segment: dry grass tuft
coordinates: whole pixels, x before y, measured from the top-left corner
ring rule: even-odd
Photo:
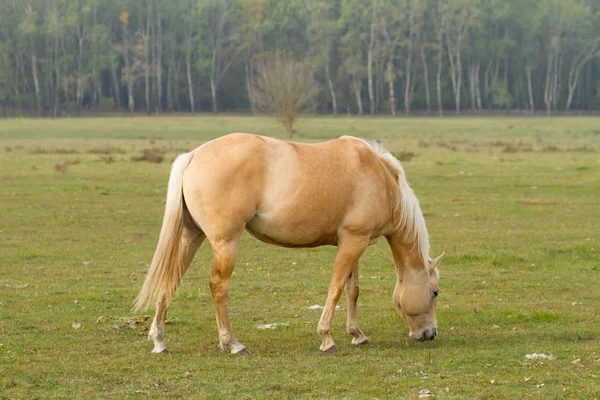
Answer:
[[[64,174],[66,173],[68,169],[68,165],[66,162],[62,162],[62,163],[55,164],[54,167],[56,171]]]
[[[407,151],[401,151],[403,152],[393,153],[393,155],[400,161],[410,161],[417,155],[413,152]]]
[[[554,145],[548,145],[543,148],[542,147],[542,152],[553,153],[560,152],[561,150],[561,149]]]
[[[10,146],[6,145],[7,146],[4,146],[6,152],[10,152],[14,149]]]
[[[497,146],[501,143],[503,148],[502,152],[505,153],[529,152],[533,152],[533,146],[529,144],[520,141],[516,143],[512,143],[498,141],[490,143],[491,146]]]
[[[54,165],[55,170],[58,172],[63,173],[63,174],[67,172],[69,166],[73,165],[77,165],[81,163],[81,159],[74,159],[72,160],[66,160],[61,163],[58,163]]]
[[[62,154],[66,155],[71,154],[79,154],[79,151],[77,149],[69,148],[55,148],[51,149],[39,147],[35,147],[30,150],[31,155],[32,154]]]
[[[148,149],[144,150],[140,156],[131,156],[131,160],[136,162],[143,161],[154,163],[161,163],[164,159],[164,151],[160,149],[154,148],[152,149]]]
[[[453,151],[457,151],[457,147],[455,145],[447,144],[449,143],[439,141],[439,142],[436,143],[437,146],[442,148],[446,148]]]
[[[87,153],[90,154],[103,154],[107,155],[112,154],[123,154],[127,152],[123,149],[118,147],[107,145],[109,146],[96,147],[89,149],[88,149]]]
[[[570,152],[575,152],[590,153],[594,153],[596,150],[593,148],[587,145],[583,145],[581,146],[569,149]]]
[[[539,205],[554,205],[559,203],[556,201],[548,200],[532,199],[529,199],[524,201],[524,203],[528,204]]]

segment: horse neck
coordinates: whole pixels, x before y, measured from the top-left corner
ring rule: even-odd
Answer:
[[[409,270],[414,273],[410,275],[420,275],[421,271],[426,271],[427,261],[423,257],[418,240],[414,241],[404,241],[403,235],[402,236],[399,232],[387,238],[392,252],[396,268],[398,280],[402,280],[407,270]]]

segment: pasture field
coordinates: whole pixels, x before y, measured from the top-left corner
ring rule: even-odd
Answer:
[[[413,342],[391,299],[396,274],[385,239],[370,247],[361,260],[358,319],[371,344],[355,348],[345,332],[345,297],[341,300],[332,331],[340,352],[320,355],[316,326],[321,312],[307,307],[324,303],[336,248],[286,249],[265,245],[245,234],[231,288],[229,307],[234,332],[253,354],[244,358],[220,352],[208,285],[211,252],[207,242],[201,247],[170,308],[165,332],[169,355],[151,355],[152,343],[146,340],[152,310],[136,315],[130,310],[151,260],[160,228],[170,164],[176,155],[224,134],[238,130],[281,137],[281,129],[270,119],[238,116],[127,117],[51,120],[0,120],[0,398],[239,398],[414,399],[430,393],[437,399],[600,399],[600,118],[310,118],[298,121],[295,140],[314,142],[346,134],[379,140],[400,158],[423,209],[431,237],[432,256],[447,252],[441,267],[441,291],[438,303],[438,340],[426,343]],[[526,359],[532,353],[545,353],[551,359]],[[259,325],[277,323],[276,329],[260,330]],[[162,164],[145,161],[163,156]]]

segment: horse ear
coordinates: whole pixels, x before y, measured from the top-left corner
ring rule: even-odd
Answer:
[[[443,252],[443,253],[434,259],[430,261],[431,265],[431,269],[433,270],[437,269],[439,265],[445,254],[445,252]]]

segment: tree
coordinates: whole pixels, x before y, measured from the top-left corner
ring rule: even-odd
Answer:
[[[479,17],[479,11],[476,5],[476,0],[451,0],[449,4],[448,15],[448,26],[445,32],[446,38],[447,52],[450,63],[450,74],[455,100],[456,114],[460,114],[460,105],[463,73],[462,64],[462,52],[464,44],[464,40],[469,29],[475,24]]]
[[[318,0],[312,0],[307,2],[307,10],[309,14],[308,37],[309,38],[308,53],[311,60],[311,64],[324,72],[324,78],[326,82],[332,106],[332,111],[333,115],[337,115],[337,97],[333,82],[332,64],[333,52],[339,36],[339,28],[337,24],[337,20],[336,9],[332,3]]]
[[[218,112],[217,95],[217,91],[223,78],[238,56],[243,49],[239,44],[238,26],[233,23],[233,19],[237,18],[235,14],[237,11],[230,0],[209,0],[202,11],[206,25],[204,31],[207,36],[207,42],[210,54],[210,84],[213,114]]]
[[[314,109],[313,97],[315,92],[315,83],[312,68],[298,57],[285,51],[277,51],[273,53],[265,53],[254,58],[254,67],[255,71],[252,91],[253,101],[259,111],[276,116],[284,128],[287,137],[291,139],[293,132],[293,125],[295,121],[301,114],[309,112]]]

